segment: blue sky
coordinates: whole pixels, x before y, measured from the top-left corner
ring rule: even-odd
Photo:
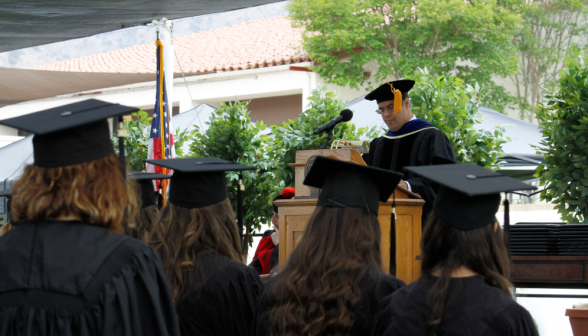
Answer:
[[[0,53],[0,67],[27,68],[59,61],[91,55],[155,41],[156,35],[154,27],[135,27],[73,40]],[[231,11],[175,20],[173,33],[174,37],[178,37],[200,32],[216,29],[245,22],[275,17],[284,16],[288,14],[285,9],[286,1],[266,5]],[[157,21],[162,18],[152,18]]]

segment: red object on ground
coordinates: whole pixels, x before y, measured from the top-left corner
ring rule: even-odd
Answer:
[[[569,316],[571,326],[574,336],[588,336],[588,309],[566,309],[566,316]]]

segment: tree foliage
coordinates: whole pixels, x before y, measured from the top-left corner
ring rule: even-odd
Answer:
[[[295,162],[296,152],[300,150],[319,149],[328,136],[325,132],[319,135],[313,135],[315,129],[336,117],[346,107],[346,102],[342,100],[333,92],[327,92],[326,85],[312,91],[307,109],[296,119],[271,127],[274,137],[272,145],[273,149],[270,153],[270,160],[274,163],[276,178],[285,186],[292,186],[294,182],[294,170],[287,164]],[[370,139],[380,136],[375,128],[357,128],[352,122],[341,123],[333,129],[333,138],[328,148],[333,141],[339,139],[351,140]]]
[[[123,127],[126,131],[128,135],[125,139],[125,157],[128,171],[145,171],[145,164],[143,160],[147,159],[150,133],[152,117],[149,117],[148,112],[141,110],[132,114],[132,120],[125,121]],[[178,127],[174,135],[174,146],[176,153],[176,157],[181,158],[184,154],[182,149],[183,143],[189,139],[189,132],[185,131],[180,131]],[[117,153],[118,153],[118,138],[113,134],[112,142]]]
[[[143,160],[147,159],[149,139],[150,126],[152,118],[147,115],[149,114],[141,109],[139,111],[132,114],[133,120],[125,121],[123,127],[126,131],[128,135],[125,139],[125,157],[128,171],[145,171],[145,165]],[[112,139],[115,150],[118,152],[118,138],[114,133]]]
[[[241,171],[245,188],[243,193],[244,219],[246,234],[250,233],[252,229],[261,230],[261,223],[269,223],[273,215],[270,196],[274,191],[274,177],[272,173],[266,173],[272,166],[268,159],[268,144],[272,140],[261,132],[267,127],[261,122],[257,124],[251,122],[250,113],[247,107],[249,103],[237,101],[233,103],[221,103],[221,108],[215,110],[206,124],[210,126],[203,134],[197,130],[191,132],[192,142],[190,146],[191,156],[200,157],[215,157],[246,165],[258,167],[256,171]],[[229,196],[236,217],[237,205],[238,172],[227,172]],[[249,245],[253,241],[249,239]]]
[[[520,112],[519,119],[532,121],[535,113],[533,106],[537,103],[543,101],[544,89],[550,90],[556,86],[559,74],[565,65],[564,61],[574,47],[582,49],[588,47],[588,5],[586,0],[536,0],[524,2],[521,8],[524,24],[516,33],[515,45],[518,49],[520,72],[509,77],[514,86]]]
[[[545,188],[541,193],[541,199],[553,203],[564,221],[571,223],[588,223],[588,59],[585,51],[575,53],[575,57],[567,59],[566,70],[562,71],[556,94],[546,95],[547,102],[539,105],[537,109],[537,117],[540,122],[540,129],[543,135],[543,139],[538,147],[538,154],[544,155],[544,163],[537,168],[537,175]]]
[[[292,0],[288,6],[294,25],[303,28],[303,47],[315,63],[313,70],[329,82],[354,88],[364,85],[371,87],[384,81],[410,75],[418,68],[428,68],[431,73],[438,75],[452,73],[468,82],[477,82],[481,85],[487,106],[500,109],[509,96],[505,90],[492,82],[492,76],[508,76],[516,73],[518,59],[515,47],[512,43],[514,31],[521,22],[516,1],[486,0],[467,1],[459,0],[371,0],[367,1],[331,0]],[[365,76],[363,72],[370,72],[372,76]]]
[[[413,113],[419,118],[428,121],[448,136],[459,163],[474,163],[486,168],[491,168],[503,150],[502,145],[511,139],[504,136],[505,125],[498,126],[493,130],[477,130],[474,126],[482,121],[478,103],[474,102],[476,96],[479,92],[479,85],[465,85],[461,79],[451,75],[437,77],[430,74],[426,68],[417,70],[413,77],[417,82],[414,88],[410,92]]]

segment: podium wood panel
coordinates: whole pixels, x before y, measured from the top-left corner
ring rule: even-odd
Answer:
[[[344,161],[366,165],[361,156],[355,149],[346,148],[344,149],[325,149],[297,151],[296,156],[296,162],[289,165],[295,170],[295,199],[274,201],[274,204],[278,207],[280,235],[279,259],[280,267],[284,267],[298,241],[303,235],[307,223],[316,207],[317,199],[310,199],[310,188],[303,184],[305,167],[309,158],[316,155],[328,156]],[[420,275],[420,255],[421,221],[422,209],[424,202],[419,195],[399,187],[394,192],[396,200],[396,276],[408,284],[418,279]],[[392,207],[392,198],[385,203],[380,203],[378,218],[382,234],[381,247],[384,272],[389,273],[390,257],[390,234]]]
[[[318,155],[327,156],[344,161],[357,163],[365,166],[366,164],[361,155],[357,150],[349,148],[345,148],[341,149],[329,149],[307,150],[296,151],[296,162],[288,164],[289,166],[295,170],[295,196],[310,196],[311,192],[309,187],[303,184],[304,178],[304,172],[306,164],[309,158]]]
[[[396,223],[396,257],[397,271],[396,276],[407,283],[417,280],[420,275],[420,257],[421,219],[423,200],[405,198],[396,200],[396,210],[397,214]],[[278,208],[280,231],[279,258],[280,267],[284,267],[298,241],[302,236],[309,220],[316,207],[317,199],[291,199],[289,200],[278,200],[274,202]],[[381,230],[381,246],[383,266],[383,271],[389,274],[390,252],[390,228],[392,199],[385,203],[380,203],[378,218]]]

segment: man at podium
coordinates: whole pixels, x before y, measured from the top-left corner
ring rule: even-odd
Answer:
[[[398,185],[420,195],[426,202],[423,208],[423,220],[426,219],[432,208],[438,186],[424,178],[415,176],[411,173],[402,172],[405,166],[421,166],[456,163],[455,157],[451,143],[445,134],[426,121],[418,119],[412,114],[411,105],[408,94],[416,82],[412,80],[399,80],[391,82],[387,82],[368,94],[365,99],[377,102],[378,106],[376,112],[381,115],[389,130],[385,135],[371,141],[369,154],[364,159],[368,165],[403,173],[404,177]]]

